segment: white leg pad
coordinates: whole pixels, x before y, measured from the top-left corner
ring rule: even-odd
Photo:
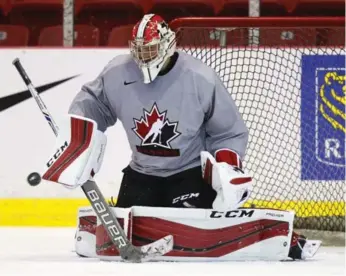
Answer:
[[[75,237],[75,251],[79,256],[86,257],[96,257],[96,219],[96,215],[91,207],[81,207],[78,212],[78,216],[77,225],[78,225]]]
[[[302,252],[302,257],[303,261],[305,259],[312,258],[316,253],[321,245],[322,242],[319,240],[307,240],[303,247]]]
[[[270,261],[287,259],[293,230],[294,212],[263,209],[242,209],[226,211],[219,211],[202,209],[180,208],[136,207],[132,208],[132,216],[128,216],[127,210],[122,208],[111,208],[122,223],[128,236],[135,245],[143,245],[161,238],[169,234],[174,236],[174,248],[172,252],[156,259],[160,261],[225,261],[270,260]],[[96,232],[97,240],[97,254],[100,259],[118,261],[119,257],[118,253],[99,221]]]

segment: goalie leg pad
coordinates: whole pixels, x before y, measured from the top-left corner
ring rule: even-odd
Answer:
[[[97,219],[96,215],[91,207],[83,207],[78,210],[77,229],[75,236],[75,250],[76,254],[82,257],[96,257],[96,227]]]
[[[97,219],[96,236],[96,253],[100,259],[105,260],[109,260],[108,256],[111,256],[110,260],[120,260],[119,252],[115,246],[111,241],[105,229],[101,223],[99,219]],[[131,242],[132,230],[132,208],[120,208],[114,207],[110,209],[114,212],[114,213],[121,227],[123,228],[126,235]],[[136,245],[138,244],[133,244]]]
[[[293,230],[293,223],[294,213],[290,212],[264,209],[242,209],[223,212],[216,210],[176,208],[142,207],[134,206],[131,211],[133,216],[129,217],[124,208],[111,208],[117,213],[117,217],[122,220],[129,237],[135,245],[144,245],[152,241],[171,233],[174,237],[174,250],[157,260],[169,261],[214,261],[237,260],[282,260],[287,259]],[[119,260],[118,254],[104,230],[102,230],[103,226],[98,223],[97,232],[97,253],[99,258],[109,260]]]
[[[76,254],[82,257],[97,257],[97,256],[101,259],[108,259],[101,256],[118,256],[120,261],[120,256],[118,251],[115,246],[109,238],[107,232],[102,225],[100,221],[97,217],[92,207],[81,207],[78,211],[77,226],[78,224],[77,230],[75,236],[75,250]],[[113,208],[112,210],[116,216],[120,225],[125,231],[128,237],[131,237],[132,224],[131,213],[131,208]]]

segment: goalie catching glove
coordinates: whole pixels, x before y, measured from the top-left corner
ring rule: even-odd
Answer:
[[[79,116],[68,114],[60,125],[60,127],[53,153],[46,164],[42,179],[59,183],[69,188],[75,188],[82,185],[96,174],[99,170],[101,166],[104,154],[107,139],[103,132],[102,132],[97,129],[97,124],[95,121]]]
[[[239,156],[234,152],[228,149],[220,149],[215,154],[215,159],[209,152],[201,151],[202,175],[206,182],[212,185],[217,194],[213,204],[213,209],[220,210],[233,210],[242,206],[247,200],[249,198],[252,187],[252,178],[242,170],[242,165]]]

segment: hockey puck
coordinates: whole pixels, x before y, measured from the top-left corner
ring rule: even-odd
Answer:
[[[38,185],[41,181],[41,176],[36,172],[32,172],[34,173],[30,173],[27,178],[27,182],[32,186],[34,186]]]

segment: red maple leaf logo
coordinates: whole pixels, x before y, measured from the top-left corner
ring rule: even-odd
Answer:
[[[180,150],[176,148],[172,148],[170,143],[179,136],[182,134],[177,130],[178,126],[178,121],[174,122],[170,122],[168,118],[166,118],[167,110],[163,112],[160,112],[155,102],[150,111],[143,109],[143,115],[139,120],[134,118],[134,123],[135,127],[131,128],[138,137],[139,137],[141,141],[140,145],[136,146],[138,152],[144,154],[153,156],[172,157],[180,155]]]
[[[158,119],[160,119],[160,121],[164,122],[165,118],[165,113],[167,112],[160,113],[156,105],[157,104],[154,104],[150,112],[150,113],[145,110],[144,111],[144,118],[142,117],[141,116],[140,120],[134,119],[135,125],[133,129],[138,136],[143,140],[145,137],[149,132],[152,126],[157,120]]]

